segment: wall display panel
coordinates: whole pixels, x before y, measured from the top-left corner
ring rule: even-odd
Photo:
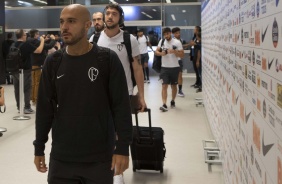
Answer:
[[[202,3],[202,40],[203,86],[205,107],[212,131],[221,150],[225,183],[247,183],[280,184],[282,181],[282,166],[281,162],[282,156],[282,63],[282,3],[277,0],[254,0],[224,1],[210,0]]]

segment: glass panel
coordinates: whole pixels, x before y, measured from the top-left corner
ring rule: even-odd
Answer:
[[[22,0],[20,1],[16,0],[6,0],[5,2],[5,6],[10,7],[22,7],[41,6],[63,6],[76,3],[84,5],[96,5],[107,4],[110,2],[115,2],[121,4],[143,4],[162,3],[166,4],[177,3],[186,3],[197,2],[201,2],[201,0],[109,0],[60,0]]]
[[[180,5],[182,6],[176,5],[172,5],[174,6],[164,6],[164,26],[178,25],[179,26],[190,26],[201,25],[201,5]]]
[[[6,8],[5,13],[5,17],[6,29],[17,29],[21,28],[25,29],[36,28],[59,28],[59,20],[61,9],[36,9],[22,10],[24,9],[18,10],[7,10]],[[36,18],[34,18],[35,16],[36,14]],[[16,19],[14,18],[17,17]]]

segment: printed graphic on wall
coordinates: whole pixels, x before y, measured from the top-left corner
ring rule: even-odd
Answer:
[[[242,0],[234,1],[210,0],[203,3],[202,12],[202,39],[203,95],[207,115],[212,131],[221,150],[223,161],[223,165],[224,179],[226,184],[239,184],[243,183],[262,184],[282,184],[282,3],[277,0]]]

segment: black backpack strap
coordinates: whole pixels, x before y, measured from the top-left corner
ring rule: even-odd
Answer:
[[[132,51],[130,36],[130,34],[126,32],[123,33],[125,47],[126,47],[128,57],[130,62],[133,62]]]
[[[130,63],[131,77],[133,85],[133,87],[136,86],[136,80],[135,80],[133,68],[132,63],[134,61],[132,55],[132,49],[131,45],[130,34],[126,32],[123,33],[125,47],[126,47],[128,58]]]
[[[100,33],[95,33],[93,37],[92,42],[89,43],[97,43],[99,39],[100,35]]]
[[[161,46],[161,48],[164,44],[165,39],[162,39]]]

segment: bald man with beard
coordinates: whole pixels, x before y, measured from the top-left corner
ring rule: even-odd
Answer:
[[[33,143],[35,147],[35,157],[34,162],[38,171],[43,173],[47,172],[47,167],[45,161],[45,144],[48,139],[48,134],[52,128],[52,146],[49,163],[48,184],[113,184],[113,175],[118,175],[124,172],[129,166],[129,148],[132,138],[132,121],[126,79],[123,67],[116,53],[111,50],[104,48],[110,55],[102,61],[97,56],[103,50],[95,44],[89,43],[87,39],[87,32],[91,25],[90,14],[86,7],[78,4],[72,4],[63,9],[60,16],[60,28],[63,41],[67,45],[61,56],[62,56],[58,70],[55,73],[53,63],[60,61],[54,61],[54,56],[58,51],[48,56],[44,65],[38,94],[38,98],[36,118],[36,138]],[[119,139],[115,141],[115,131]],[[101,70],[101,63],[105,67]]]

